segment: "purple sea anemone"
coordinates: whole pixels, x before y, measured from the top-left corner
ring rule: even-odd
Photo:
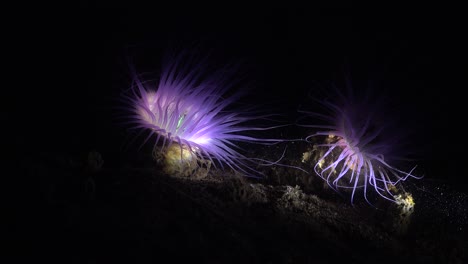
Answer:
[[[124,96],[125,101],[129,103],[130,111],[129,122],[133,124],[133,128],[149,132],[144,142],[155,137],[155,147],[164,151],[166,159],[170,156],[171,162],[187,164],[192,167],[201,160],[207,161],[215,166],[226,167],[250,176],[259,174],[251,165],[252,159],[247,158],[239,152],[239,147],[235,142],[268,143],[275,143],[273,139],[260,139],[247,134],[248,132],[271,129],[252,125],[253,121],[258,121],[269,116],[257,114],[249,108],[234,109],[233,105],[237,103],[242,94],[237,90],[233,94],[233,89],[238,83],[238,78],[233,77],[235,67],[226,67],[213,71],[207,70],[204,60],[194,59],[194,55],[184,52],[177,56],[167,59],[163,66],[160,76],[156,82],[144,81],[135,72],[132,88]]]
[[[336,93],[331,98],[320,98],[317,102],[324,107],[325,112],[299,110],[308,116],[325,122],[312,124],[304,124],[303,126],[315,128],[319,130],[305,139],[314,142],[315,159],[313,165],[314,172],[324,180],[332,188],[337,191],[340,189],[351,190],[351,203],[353,203],[357,190],[362,190],[365,200],[369,203],[369,190],[375,191],[381,198],[396,202],[397,188],[400,183],[410,178],[421,178],[413,174],[415,167],[405,171],[395,166],[397,160],[403,160],[401,154],[406,153],[399,148],[402,139],[400,125],[395,122],[394,110],[386,109],[389,105],[385,102],[386,96],[373,97],[368,88],[363,94],[355,95],[360,91],[352,90],[348,82],[348,88],[345,94],[336,89]]]

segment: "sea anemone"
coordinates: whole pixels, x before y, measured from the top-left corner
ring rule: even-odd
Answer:
[[[408,170],[404,170],[396,166],[397,161],[403,160],[401,145],[403,138],[401,132],[402,125],[395,122],[398,118],[394,118],[396,109],[387,108],[390,104],[384,100],[386,96],[373,96],[370,89],[366,89],[362,94],[352,88],[348,79],[346,92],[342,92],[334,87],[336,92],[331,96],[314,100],[326,111],[322,112],[318,111],[299,110],[306,115],[301,118],[315,118],[314,122],[300,125],[317,129],[315,133],[307,137],[307,141],[315,143],[314,148],[315,158],[313,164],[313,171],[319,176],[334,190],[351,190],[351,203],[353,203],[357,190],[362,190],[364,199],[369,203],[369,190],[372,190],[381,197],[390,201],[397,202],[396,196],[400,183],[410,178],[422,178],[414,174],[415,166]]]
[[[269,114],[262,115],[250,108],[234,108],[243,93],[238,89],[234,91],[234,87],[239,84],[239,78],[234,77],[237,67],[233,66],[225,66],[212,71],[206,68],[206,59],[195,58],[194,54],[187,51],[168,58],[163,65],[160,76],[157,81],[144,81],[134,70],[133,74],[133,84],[123,97],[130,109],[129,122],[134,129],[148,132],[143,144],[151,138],[155,138],[154,144],[156,151],[162,151],[168,173],[192,173],[201,162],[223,168],[228,167],[235,171],[250,176],[255,176],[260,173],[251,166],[253,160],[240,153],[240,148],[236,142],[265,143],[273,143],[278,141],[271,139],[260,139],[248,134],[249,132],[269,129],[273,128],[252,125],[252,123],[269,118]]]

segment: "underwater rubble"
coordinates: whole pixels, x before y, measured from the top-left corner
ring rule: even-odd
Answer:
[[[25,206],[18,211],[12,238],[17,243],[25,243],[23,257],[55,259],[69,263],[133,262],[153,262],[170,257],[172,261],[189,259],[210,263],[237,263],[242,261],[260,263],[332,263],[345,260],[351,263],[467,263],[468,194],[453,191],[450,187],[425,181],[418,183],[418,188],[409,189],[415,200],[414,211],[403,216],[397,204],[377,209],[366,204],[351,205],[349,201],[324,188],[321,181],[299,170],[278,166],[264,167],[265,178],[248,178],[213,168],[202,177],[175,177],[165,174],[161,168],[151,163],[150,158],[139,165],[122,163],[120,167],[106,166],[106,156],[94,151],[86,155],[65,158],[63,154],[46,153],[24,160],[21,169],[34,186],[23,191],[34,191],[37,195],[32,202],[25,196],[21,201]],[[307,146],[289,143],[288,155],[282,160],[284,164],[296,165],[300,163]],[[261,153],[278,153],[282,146],[270,146]]]

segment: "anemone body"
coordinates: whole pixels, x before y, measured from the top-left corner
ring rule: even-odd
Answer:
[[[258,174],[251,166],[250,160],[240,153],[236,143],[240,141],[259,143],[269,141],[245,135],[247,131],[269,129],[245,125],[245,123],[263,117],[243,109],[232,110],[232,106],[241,97],[241,93],[233,93],[229,96],[227,95],[238,82],[234,77],[232,69],[226,67],[219,70],[212,71],[206,70],[205,65],[201,60],[193,59],[190,54],[184,53],[168,59],[163,65],[160,76],[156,82],[143,81],[135,72],[132,88],[123,96],[130,107],[130,123],[133,124],[133,128],[149,132],[144,142],[152,138],[155,139],[154,144],[161,143],[159,148],[163,149],[175,144],[180,145],[181,159],[194,155],[213,162],[214,166],[229,167],[234,170],[252,176]],[[190,155],[182,154],[189,150]]]
[[[409,178],[422,178],[413,174],[415,167],[407,171],[399,169],[393,162],[404,159],[401,153],[406,153],[399,148],[399,144],[402,139],[399,134],[400,128],[393,118],[391,113],[384,108],[389,106],[378,97],[370,96],[368,91],[360,97],[355,95],[348,83],[347,95],[338,91],[330,98],[318,100],[325,111],[321,113],[306,111],[301,111],[313,117],[324,121],[305,126],[316,128],[318,131],[307,138],[307,140],[315,139],[315,149],[317,153],[313,167],[314,172],[324,180],[329,186],[337,191],[344,189],[351,191],[351,202],[353,203],[357,192],[361,191],[365,199],[369,204],[369,190],[385,199],[396,202],[395,196],[397,192],[399,184]]]

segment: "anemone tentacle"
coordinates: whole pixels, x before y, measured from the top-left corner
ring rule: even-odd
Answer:
[[[313,142],[316,148],[317,155],[314,162],[313,171],[329,185],[333,190],[346,189],[351,189],[351,203],[355,198],[358,189],[363,189],[363,197],[370,204],[368,195],[371,190],[384,199],[396,202],[395,194],[392,188],[410,178],[422,179],[422,176],[414,175],[415,166],[408,171],[400,169],[387,160],[395,157],[399,158],[403,152],[399,151],[394,143],[398,141],[399,136],[391,119],[386,116],[384,106],[377,101],[372,101],[373,97],[365,95],[362,101],[357,97],[338,92],[332,98],[336,101],[325,99],[317,102],[326,110],[322,112],[303,110],[298,111],[304,115],[301,119],[310,118],[318,119],[324,122],[307,122],[299,125],[305,127],[314,128],[319,130],[304,139],[309,142]]]
[[[235,171],[239,171],[249,176],[256,176],[259,172],[254,169],[252,165],[253,160],[246,157],[238,151],[239,147],[235,142],[242,142],[268,144],[274,144],[283,140],[258,138],[247,134],[252,131],[262,131],[275,128],[280,126],[258,126],[246,124],[253,121],[269,118],[274,115],[257,112],[248,107],[233,110],[233,107],[242,96],[240,92],[231,95],[227,95],[237,83],[230,70],[224,68],[217,71],[210,72],[204,69],[206,59],[196,61],[188,52],[184,52],[167,61],[163,66],[159,81],[153,82],[143,81],[133,69],[133,83],[130,89],[122,97],[127,104],[131,114],[128,117],[133,129],[149,131],[148,136],[144,139],[143,144],[156,135],[155,146],[159,143],[161,149],[175,142],[181,146],[181,151],[185,151],[181,145],[187,146],[188,150],[211,161],[215,167],[218,166],[222,168],[228,167]]]

